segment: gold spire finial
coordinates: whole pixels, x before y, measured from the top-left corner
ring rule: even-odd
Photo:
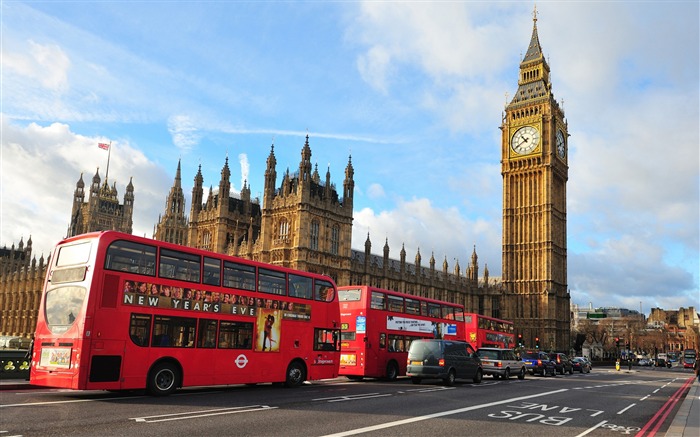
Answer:
[[[536,26],[537,16],[537,11],[536,4],[534,5],[533,16],[533,21],[535,24]]]

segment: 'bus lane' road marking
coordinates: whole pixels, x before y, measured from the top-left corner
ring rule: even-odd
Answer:
[[[279,408],[262,405],[253,405],[251,406],[247,406],[227,408],[208,410],[194,411],[168,414],[133,418],[129,418],[135,422],[148,423],[152,423],[177,420],[185,420],[227,414],[232,414],[250,412],[266,411]]]
[[[386,423],[355,429],[328,435],[322,437],[341,437],[354,435],[374,431],[431,419],[446,416],[467,412],[518,401],[556,394],[568,391],[567,388],[558,390],[503,400],[489,403],[476,405],[468,407],[440,412]]]

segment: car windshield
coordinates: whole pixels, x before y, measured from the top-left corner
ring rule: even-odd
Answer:
[[[441,342],[423,341],[415,341],[411,343],[409,353],[409,358],[415,356],[423,357],[436,356],[440,356]]]
[[[540,358],[538,353],[525,353],[523,356],[523,358],[530,359],[538,359]]]
[[[482,349],[478,350],[478,355],[482,358],[495,359],[499,359],[499,356],[498,351],[494,350],[487,350]]]

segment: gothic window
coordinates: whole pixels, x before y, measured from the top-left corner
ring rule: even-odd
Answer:
[[[484,297],[485,296],[481,295],[479,296],[478,297],[478,313],[480,314],[484,314]]]
[[[332,228],[331,235],[331,243],[330,250],[333,255],[338,255],[339,251],[340,230],[338,225],[334,225]]]
[[[492,317],[496,318],[500,318],[500,304],[499,299],[497,296],[493,296],[492,299]]]
[[[319,232],[319,228],[320,226],[318,220],[314,220],[311,222],[310,237],[310,249],[313,250],[318,250]]]
[[[289,237],[289,223],[287,219],[283,217],[280,221],[279,228],[279,239],[282,240],[287,240]]]
[[[204,231],[202,237],[202,248],[205,249],[210,250],[211,248],[211,233],[208,231]]]

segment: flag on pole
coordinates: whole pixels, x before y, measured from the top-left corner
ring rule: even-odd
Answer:
[[[104,143],[98,143],[98,147],[103,150],[109,150],[110,148],[110,144]]]

